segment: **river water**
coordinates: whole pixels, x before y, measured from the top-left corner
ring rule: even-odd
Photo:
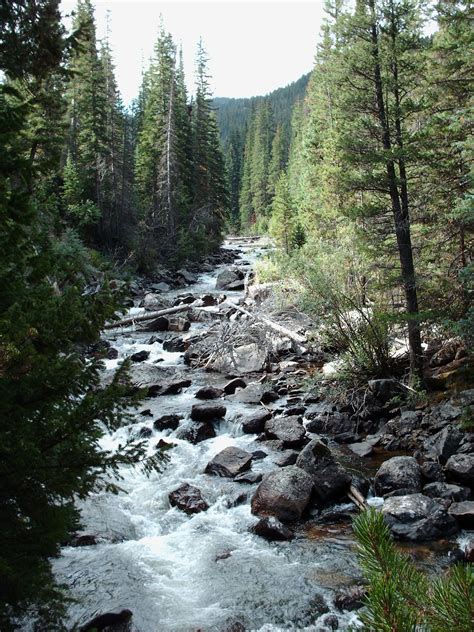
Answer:
[[[271,543],[249,532],[249,527],[257,521],[250,511],[250,498],[256,487],[202,473],[210,459],[228,445],[252,451],[261,448],[254,435],[242,434],[238,416],[247,411],[245,404],[226,402],[227,418],[216,428],[218,436],[195,445],[177,438],[175,431],[154,432],[148,440],[150,453],[161,438],[176,444],[163,471],[148,477],[135,468],[121,468],[120,494],[97,493],[81,504],[83,532],[97,536],[99,545],[80,547],[65,547],[53,566],[58,580],[68,586],[75,601],[69,609],[69,627],[82,624],[97,614],[116,609],[128,608],[133,611],[133,630],[138,632],[223,632],[239,621],[247,631],[274,632],[291,630],[328,631],[318,606],[323,596],[331,612],[334,589],[352,584],[360,577],[350,536],[337,531],[330,537],[311,537],[302,530],[292,542]],[[181,424],[188,423],[195,392],[203,385],[223,386],[224,376],[184,367],[182,354],[164,352],[161,343],[146,344],[151,334],[128,331],[108,335],[119,354],[118,360],[106,361],[109,369],[131,353],[144,349],[150,351],[149,363],[162,359],[161,365],[176,366],[189,373],[193,384],[180,394],[146,399],[139,410],[151,409],[153,417],[137,415],[135,427],[127,427],[104,439],[104,445],[112,449],[143,425],[153,429],[153,420],[166,413],[179,413],[185,416]],[[185,482],[197,485],[210,506],[208,510],[191,516],[169,505],[168,494]],[[187,290],[196,294],[214,292],[217,269],[211,274],[203,275]],[[268,457],[253,464],[253,471],[275,470],[272,451]],[[240,245],[241,257],[253,263],[261,252],[254,247]],[[347,629],[354,617],[338,613],[340,629]],[[236,497],[244,492],[249,495],[245,503],[233,506]],[[193,323],[187,335],[192,335],[206,325]],[[237,299],[242,293],[233,292]]]

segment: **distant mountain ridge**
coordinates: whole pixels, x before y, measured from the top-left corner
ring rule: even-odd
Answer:
[[[245,134],[245,129],[250,119],[252,108],[258,103],[266,99],[270,100],[274,116],[275,124],[281,124],[285,130],[289,130],[294,102],[304,97],[311,72],[308,72],[297,80],[284,87],[279,88],[266,95],[247,98],[238,98],[218,97],[214,99],[213,104],[216,110],[222,145],[226,148],[233,130],[237,131],[241,134]]]

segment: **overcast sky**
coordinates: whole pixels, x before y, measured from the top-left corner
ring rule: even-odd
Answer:
[[[196,0],[178,0],[163,2],[152,0],[94,0],[97,29],[99,39],[105,36],[107,19],[109,13],[110,39],[115,58],[117,80],[124,100],[127,104],[137,95],[143,66],[151,56],[161,13],[167,30],[171,32],[177,44],[182,43],[188,87],[192,90],[196,45],[201,35],[208,54],[214,96],[245,97],[265,94],[295,80],[311,69],[322,15],[323,0],[286,2],[281,1],[215,0],[204,2]],[[63,0],[61,6],[64,13],[70,13],[76,3],[69,0]]]

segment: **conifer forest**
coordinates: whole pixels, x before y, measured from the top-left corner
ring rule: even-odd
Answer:
[[[153,55],[143,61],[139,90],[131,102],[124,101],[112,38],[115,3],[140,15],[146,4],[110,2],[112,19],[104,37],[99,26],[99,0],[78,0],[72,13],[58,0],[1,0],[0,15],[0,631],[4,632],[327,632],[331,630],[469,632],[474,629],[474,235],[473,150],[474,12],[469,0],[325,0],[306,67],[289,85],[236,98],[213,92],[213,68],[230,50],[208,52],[205,36],[195,43],[194,77],[188,71],[191,52],[169,28],[157,0]],[[250,13],[259,4],[268,13],[261,46],[270,72],[275,62],[264,46],[282,3],[297,17],[303,3],[243,2],[230,3]],[[291,63],[293,34],[279,45]],[[204,30],[212,3],[200,3]],[[242,48],[242,72],[235,82],[249,74]],[[216,23],[214,29],[238,29],[238,25]],[[183,2],[183,33],[190,20]],[[243,49],[254,31],[241,33]]]

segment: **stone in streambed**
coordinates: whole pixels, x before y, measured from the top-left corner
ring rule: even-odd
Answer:
[[[133,614],[131,610],[127,609],[121,609],[123,610],[109,612],[96,616],[84,625],[80,627],[80,632],[115,632],[127,632],[131,629],[130,624]]]
[[[223,387],[225,394],[229,395],[234,394],[238,387],[239,388],[246,388],[247,384],[242,378],[235,378],[231,380]]]
[[[408,490],[414,493],[421,491],[422,484],[420,468],[415,458],[407,456],[393,457],[384,462],[375,475],[374,484],[375,491],[377,495],[382,496],[394,491],[403,489]]]
[[[456,502],[451,505],[448,510],[449,515],[455,518],[461,528],[470,530],[474,529],[474,501],[465,500],[461,502]]]
[[[294,533],[276,517],[271,516],[262,518],[254,525],[249,530],[259,536],[271,541],[286,541],[294,539]]]
[[[297,466],[289,466],[268,474],[257,489],[251,501],[251,507],[252,513],[262,516],[274,516],[283,522],[291,522],[299,519],[309,502],[313,486],[311,476]]]
[[[263,432],[265,428],[265,422],[272,418],[272,412],[263,409],[250,415],[243,420],[242,425],[242,431],[247,434],[259,434]]]
[[[263,473],[257,472],[247,471],[235,476],[234,481],[236,482],[248,484],[255,484],[261,482],[263,477]]]
[[[177,489],[169,493],[169,501],[171,506],[176,507],[188,514],[194,514],[208,509],[209,507],[208,503],[202,498],[201,492],[197,487],[184,483]]]
[[[304,446],[306,434],[305,429],[297,416],[291,416],[293,417],[271,418],[265,424],[265,431],[268,438],[282,441],[285,448],[298,448]]]
[[[223,450],[214,457],[206,466],[205,473],[218,476],[233,478],[250,468],[252,460],[252,455],[245,451],[235,447],[228,447]]]
[[[448,479],[460,484],[474,487],[474,454],[456,454],[449,458],[446,464],[445,469]]]
[[[187,343],[182,338],[178,337],[174,337],[167,340],[163,343],[163,350],[170,352],[184,352],[187,347]]]
[[[191,425],[178,430],[177,436],[179,439],[186,440],[193,444],[196,444],[208,439],[216,437],[216,434],[213,425],[205,422],[196,422]]]
[[[463,501],[468,499],[470,495],[470,490],[469,488],[442,482],[433,482],[423,486],[423,494],[433,498],[440,498],[458,502]]]
[[[296,465],[310,475],[314,486],[314,490],[316,495],[320,501],[325,502],[329,500],[338,498],[348,491],[352,478],[348,473],[336,460],[331,451],[322,440],[317,438],[312,440],[302,451],[298,457]]]
[[[180,420],[183,418],[178,415],[174,414],[168,414],[161,417],[154,422],[154,428],[159,431],[170,429],[171,430],[175,430],[178,428]]]
[[[455,519],[449,515],[444,506],[435,500],[419,493],[409,495],[395,496],[386,500],[382,509],[385,521],[396,538],[414,541],[423,541],[449,537],[458,531]]]
[[[150,352],[146,350],[142,350],[133,354],[129,357],[132,362],[138,362],[136,363],[142,362],[148,359],[150,355]]]
[[[205,400],[221,398],[224,393],[223,389],[215,387],[209,386],[205,386],[198,390],[195,394],[195,398]]]
[[[225,406],[221,404],[213,403],[203,403],[201,404],[196,404],[192,406],[191,417],[194,421],[209,422],[225,417],[227,410]]]

